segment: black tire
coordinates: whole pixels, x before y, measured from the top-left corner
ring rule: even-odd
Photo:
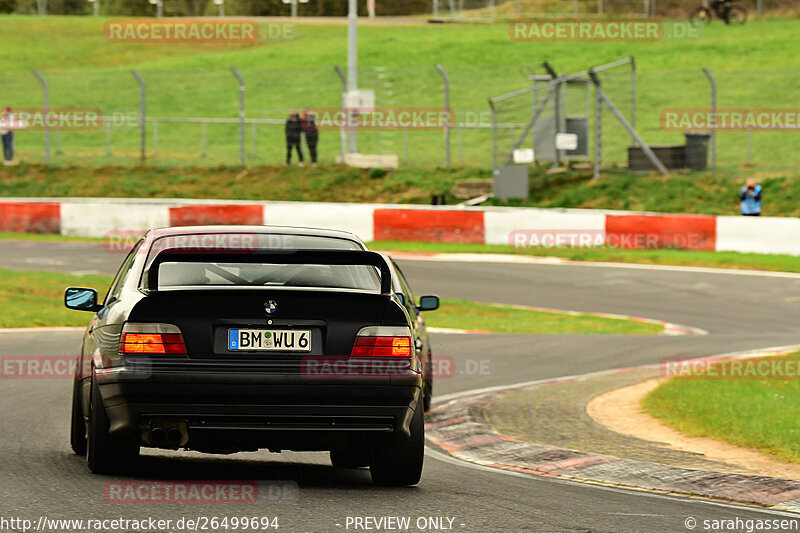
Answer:
[[[80,380],[76,379],[74,381],[72,401],[71,416],[70,445],[75,454],[82,456],[86,454],[87,441],[86,436],[86,427],[81,406],[80,389]]]
[[[424,373],[423,394],[423,408],[426,413],[431,409],[433,392],[433,378],[432,355],[428,353],[428,357],[426,363],[426,372]]]
[[[419,404],[411,421],[411,438],[396,437],[390,441],[381,445],[376,449],[370,467],[370,471],[373,482],[377,485],[398,486],[416,485],[420,480],[423,466],[424,454],[424,414]]]
[[[432,403],[432,390],[433,388],[432,377],[429,376],[425,378],[423,388],[423,408],[425,412],[430,411]]]
[[[712,17],[712,12],[708,8],[704,7],[698,7],[691,12],[689,16],[689,20],[693,26],[703,24],[707,25],[711,23]]]
[[[139,453],[139,440],[130,439],[124,440],[112,438],[109,434],[109,420],[98,389],[94,382],[94,375],[91,390],[91,394],[86,455],[87,465],[92,472],[98,474],[111,474],[130,473],[135,471]]]
[[[746,23],[748,15],[747,10],[743,6],[737,5],[731,5],[729,13],[729,18],[730,24],[740,25]]]
[[[331,461],[334,467],[339,468],[358,468],[370,466],[370,455],[368,451],[355,450],[351,449],[335,449],[330,452]]]

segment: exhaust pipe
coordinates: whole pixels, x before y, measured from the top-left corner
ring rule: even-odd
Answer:
[[[166,437],[168,442],[173,445],[177,445],[181,443],[183,439],[183,435],[181,431],[177,428],[174,427],[167,430]]]
[[[162,444],[168,436],[167,432],[161,427],[156,427],[151,430],[149,439],[152,444]]]

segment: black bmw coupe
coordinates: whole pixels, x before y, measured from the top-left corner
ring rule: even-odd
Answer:
[[[94,312],[82,342],[74,385],[70,443],[77,454],[85,454],[89,468],[96,473],[135,472],[140,447],[187,449],[210,453],[268,450],[330,451],[333,466],[345,468],[369,466],[375,484],[412,485],[420,481],[424,451],[424,413],[432,401],[431,348],[421,312],[438,308],[437,296],[414,297],[402,273],[390,258],[371,251],[353,234],[329,230],[260,226],[171,227],[147,232],[128,253],[102,302],[93,289],[69,288],[64,295],[67,308]]]

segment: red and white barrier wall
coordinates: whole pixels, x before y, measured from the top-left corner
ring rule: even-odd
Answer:
[[[257,202],[163,199],[25,199],[0,199],[0,231],[61,234],[75,236],[102,237],[113,232],[143,231],[152,228],[179,225],[215,224],[260,224],[317,227],[351,231],[366,241],[380,240],[499,244],[508,245],[558,245],[557,238],[591,238],[591,245],[604,244],[633,248],[658,246],[698,250],[732,251],[800,255],[800,219],[794,218],[654,214],[593,210],[486,207],[419,206],[380,204],[352,204],[293,202]]]

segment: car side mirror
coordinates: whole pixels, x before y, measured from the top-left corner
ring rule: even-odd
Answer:
[[[416,308],[420,311],[431,311],[435,310],[439,308],[440,302],[439,297],[434,295],[428,295],[424,296],[421,296],[419,300],[419,304]]]
[[[75,310],[98,312],[103,306],[98,304],[98,295],[96,289],[71,287],[66,289],[64,299],[64,303],[67,308]]]

